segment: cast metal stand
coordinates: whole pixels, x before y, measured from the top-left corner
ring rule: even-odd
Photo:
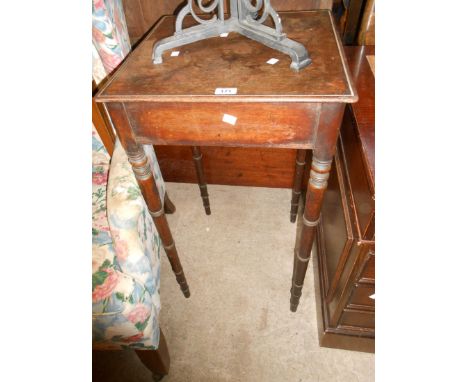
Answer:
[[[252,0],[230,0],[230,19],[224,20],[224,0],[214,0],[208,5],[203,5],[203,0],[188,0],[186,5],[177,15],[174,35],[156,42],[153,48],[153,64],[162,64],[162,53],[167,50],[201,40],[218,36],[223,33],[236,32],[290,56],[292,61],[290,68],[297,71],[309,65],[311,60],[305,47],[298,42],[288,39],[282,29],[281,20],[278,14],[272,7],[269,0],[256,0],[256,6],[252,5]],[[217,13],[210,20],[205,20],[196,15],[193,8],[194,1],[203,13],[212,13],[217,7]],[[189,28],[182,29],[183,19],[189,14],[200,24]],[[275,28],[262,25],[266,20],[268,16],[272,16]],[[263,14],[259,17],[258,13],[263,8]]]

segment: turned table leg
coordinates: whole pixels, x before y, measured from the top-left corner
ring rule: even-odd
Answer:
[[[141,145],[135,145],[132,151],[127,151],[128,158],[133,168],[135,175],[148,207],[150,213],[153,218],[167,256],[170,262],[173,271],[185,297],[189,298],[190,294],[189,289],[172,235],[165,214],[164,205],[161,201],[157,187],[146,155]]]
[[[312,247],[316,232],[316,227],[319,221],[321,207],[324,193],[327,186],[327,181],[331,167],[332,159],[319,160],[313,157],[311,168],[306,197],[302,226],[300,230],[300,234],[299,247],[295,249],[294,258],[294,263],[291,292],[290,307],[291,311],[296,312],[302,292],[302,288],[310,257]]]
[[[200,192],[203,203],[205,210],[207,216],[211,214],[209,198],[205,176],[202,164],[202,154],[200,150],[200,147],[196,146],[192,146],[192,152],[193,158],[195,165]]]
[[[190,292],[172,235],[166,218],[164,206],[167,202],[168,198],[166,198],[166,203],[162,203],[149,161],[142,145],[137,143],[124,105],[119,103],[110,103],[105,106],[106,111],[110,116],[120,141],[127,154],[129,161],[132,166],[133,170],[141,191],[160,237],[167,256],[180,287],[186,299],[190,296]]]
[[[291,204],[290,219],[291,223],[295,223],[296,219],[301,191],[303,175],[305,164],[306,150],[297,150],[295,166],[295,171],[294,182],[292,192]]]
[[[321,105],[321,111],[317,134],[308,183],[302,223],[298,232],[299,238],[294,253],[294,260],[290,304],[290,310],[294,313],[297,309],[302,292],[303,285],[315,237],[324,195],[326,190],[331,167],[345,106],[340,104],[326,103]]]

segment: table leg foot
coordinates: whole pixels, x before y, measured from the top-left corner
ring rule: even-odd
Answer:
[[[210,215],[211,213],[209,198],[205,176],[202,164],[202,154],[200,150],[200,147],[196,146],[192,146],[192,154],[195,165],[200,192],[203,203],[205,210],[206,215]]]
[[[176,212],[176,208],[172,201],[170,199],[168,195],[167,190],[164,197],[164,212],[167,214],[172,214]]]

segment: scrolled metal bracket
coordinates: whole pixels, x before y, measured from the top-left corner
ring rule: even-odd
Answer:
[[[153,64],[162,64],[162,53],[167,50],[205,39],[218,36],[223,33],[236,32],[247,37],[290,56],[291,60],[291,69],[298,71],[307,66],[312,62],[306,49],[302,44],[287,38],[282,28],[281,19],[268,0],[256,0],[254,6],[252,0],[230,0],[230,18],[225,20],[224,15],[224,0],[213,0],[208,4],[203,4],[203,0],[187,0],[187,4],[181,9],[176,18],[174,35],[163,39],[155,43],[153,47]],[[182,26],[184,18],[190,14],[199,25],[184,29]],[[194,2],[203,13],[214,13],[212,18],[207,20],[200,18],[194,11]],[[263,24],[270,15],[276,27],[272,28]]]

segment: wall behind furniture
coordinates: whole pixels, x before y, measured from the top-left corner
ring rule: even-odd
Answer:
[[[187,2],[184,0],[123,0],[123,4],[126,17],[128,32],[132,42],[138,41],[161,16],[173,14],[183,6]],[[271,3],[275,9],[280,11],[285,10],[299,10],[322,9],[330,9],[334,0],[271,0]]]

